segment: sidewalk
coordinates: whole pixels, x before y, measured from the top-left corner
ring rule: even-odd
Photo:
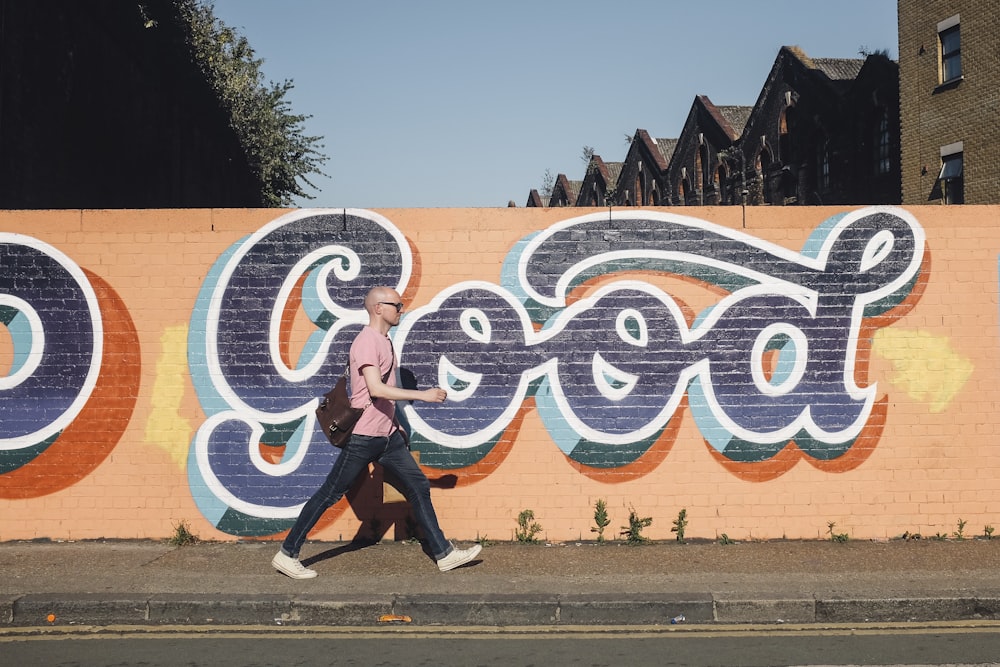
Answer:
[[[269,564],[278,542],[204,543],[181,547],[153,541],[0,542],[0,627],[150,625],[374,626],[384,614],[406,616],[412,626],[670,625],[671,619],[683,615],[685,624],[782,623],[855,623],[1000,619],[1000,540],[926,540],[884,542],[779,541],[734,543],[661,543],[632,547],[620,543],[539,545],[500,543],[486,545],[477,563],[442,574],[417,544],[386,542],[372,546],[309,542],[303,550],[304,563],[319,572],[318,578],[296,582],[277,573]]]

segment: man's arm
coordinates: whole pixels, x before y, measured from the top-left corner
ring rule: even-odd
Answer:
[[[439,387],[423,390],[412,390],[395,387],[384,384],[377,368],[372,365],[365,365],[361,371],[372,399],[383,398],[396,401],[401,400],[416,400],[434,403],[442,403],[446,398],[447,394],[445,390]]]

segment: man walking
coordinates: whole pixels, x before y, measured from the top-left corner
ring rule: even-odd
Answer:
[[[416,400],[439,403],[446,399],[446,391],[439,387],[423,390],[411,390],[398,387],[396,381],[395,355],[387,332],[398,324],[404,305],[395,289],[377,286],[367,293],[364,304],[370,321],[356,337],[350,349],[351,401],[354,407],[367,406],[324,483],[306,503],[271,564],[279,571],[295,580],[317,577],[317,572],[303,566],[299,560],[299,552],[308,534],[326,510],[342,498],[359,474],[375,461],[397,476],[405,488],[404,493],[427,540],[430,552],[442,572],[452,570],[473,560],[481,551],[480,544],[461,550],[454,547],[442,534],[431,500],[429,481],[409,451],[395,416],[395,401]]]

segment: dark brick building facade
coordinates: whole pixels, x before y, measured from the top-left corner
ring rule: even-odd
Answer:
[[[796,46],[781,47],[754,106],[717,106],[705,95],[696,96],[677,140],[651,139],[644,129],[637,131],[624,163],[606,163],[596,155],[589,165],[575,206],[628,205],[785,205],[900,204],[900,174],[899,69],[896,63],[880,53],[857,59],[812,59]],[[621,180],[616,180],[615,164],[620,164]]]

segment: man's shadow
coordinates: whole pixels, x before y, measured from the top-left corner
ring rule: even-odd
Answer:
[[[419,540],[425,554],[432,558],[421,530],[414,517],[410,506],[404,496],[404,487],[397,477],[376,463],[369,466],[369,471],[360,475],[345,496],[361,525],[349,543],[322,552],[302,561],[307,566],[377,544],[393,530],[393,541]],[[458,477],[452,473],[428,478],[432,488],[455,488]],[[416,377],[408,369],[400,368],[400,375],[404,388],[417,388]],[[411,430],[404,413],[400,409],[397,413],[401,427],[407,434]]]
[[[306,566],[378,544],[392,531],[392,539],[396,541],[419,540],[425,554],[432,558],[422,531],[414,517],[410,505],[405,499],[402,485],[395,476],[378,464],[372,464],[367,472],[359,476],[345,497],[361,524],[357,532],[348,543],[322,552],[302,561]],[[450,473],[439,477],[429,478],[432,488],[454,488],[458,478]]]

